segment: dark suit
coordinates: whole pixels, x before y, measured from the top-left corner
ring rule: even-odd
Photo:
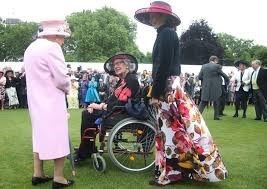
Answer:
[[[99,92],[99,96],[101,101],[102,102],[106,100],[108,96],[107,97],[108,92],[108,88],[106,84],[104,83],[99,83],[97,90]]]
[[[256,79],[256,82],[259,88],[260,89],[256,89],[256,90],[252,88],[253,90],[253,98],[255,107],[256,117],[257,119],[261,119],[263,117],[264,120],[267,120],[267,112],[266,108],[267,100],[267,70],[262,68],[260,68]],[[256,73],[255,70],[252,74],[252,80],[255,73]]]
[[[213,102],[214,110],[214,117],[215,119],[219,117],[219,99],[222,94],[222,78],[220,77],[224,77],[225,83],[229,83],[229,79],[226,74],[223,73],[220,65],[211,62],[203,65],[199,74],[199,79],[201,80],[202,90],[201,97],[201,101],[199,107],[199,111],[202,113],[210,100],[211,101]]]

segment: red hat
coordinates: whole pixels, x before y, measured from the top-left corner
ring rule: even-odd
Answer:
[[[135,12],[135,18],[140,22],[147,25],[151,26],[151,24],[149,20],[149,14],[152,13],[160,13],[165,14],[169,16],[170,25],[172,26],[176,26],[180,25],[181,21],[179,17],[174,13],[173,14],[171,6],[168,3],[161,1],[155,1],[151,3],[149,8],[144,8],[140,9]]]

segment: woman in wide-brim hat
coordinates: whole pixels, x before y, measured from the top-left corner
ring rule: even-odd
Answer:
[[[4,72],[1,68],[0,71],[0,96],[1,110],[4,110],[4,105],[5,95],[5,91],[6,77],[4,76]]]
[[[242,65],[246,67],[246,68],[249,67],[249,63],[246,61],[242,60],[238,60],[234,62],[235,67],[239,68],[241,64]]]
[[[138,66],[138,62],[134,56],[126,53],[118,53],[111,57],[105,62],[104,66],[104,70],[109,74],[118,77],[119,79],[111,95],[103,102],[99,104],[95,103],[91,103],[88,107],[88,109],[82,112],[81,135],[82,136],[86,128],[95,127],[94,123],[97,118],[103,115],[106,115],[113,111],[112,108],[115,106],[122,106],[127,103],[129,98],[135,99],[140,89],[139,83],[137,78],[136,73]],[[84,145],[80,145],[80,147],[77,152],[76,162],[79,162],[79,160],[88,157],[88,146]],[[104,142],[103,139],[105,128],[101,128],[100,139],[101,142]],[[126,114],[122,115],[116,115],[122,118]]]
[[[175,30],[180,23],[180,19],[172,10],[170,5],[161,1],[153,1],[149,7],[136,11],[135,18],[139,21],[153,27],[157,30],[157,38],[155,42],[152,54],[153,60],[153,68],[152,72],[153,82],[151,93],[151,104],[155,106],[158,110],[157,116],[159,133],[156,137],[155,178],[149,184],[164,185],[176,182],[183,179],[192,179],[200,181],[209,181],[213,182],[225,179],[227,171],[223,163],[217,147],[214,143],[207,127],[197,107],[191,99],[183,90],[180,83],[179,40]]]
[[[158,13],[166,15],[166,20],[170,26],[175,27],[179,25],[180,25],[181,22],[179,17],[173,12],[171,6],[168,4],[162,1],[155,1],[151,3],[150,7],[137,10],[135,14],[135,18],[140,22],[147,25],[152,26],[153,26],[153,22],[152,24],[150,18],[151,13]]]
[[[243,113],[242,118],[246,118],[247,105],[248,101],[250,85],[251,81],[250,75],[250,71],[246,68],[249,66],[248,62],[247,62],[243,60],[236,60],[234,64],[235,66],[238,70],[235,74],[231,79],[235,87],[235,99],[234,103],[235,105],[235,113],[233,116],[234,118],[239,117],[239,113],[240,106],[243,110]]]
[[[10,67],[6,69],[5,75],[6,79],[6,83],[5,88],[8,99],[8,104],[9,108],[13,108],[16,109],[17,105],[19,105],[18,97],[17,95],[16,84],[16,80],[14,76],[14,71]]]
[[[116,73],[115,69],[114,68],[114,61],[118,59],[124,60],[124,63],[125,61],[127,65],[126,66],[128,70],[129,73],[136,73],[138,69],[138,62],[136,58],[133,55],[125,53],[118,53],[108,59],[104,64],[104,69],[109,75],[118,76],[119,73]]]

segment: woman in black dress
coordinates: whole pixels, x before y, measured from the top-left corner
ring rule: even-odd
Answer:
[[[141,9],[136,11],[135,18],[139,21],[147,25],[154,27],[157,31],[157,36],[152,53],[153,65],[152,75],[153,81],[151,96],[151,104],[157,108],[157,113],[156,117],[158,121],[159,133],[156,137],[155,178],[149,184],[164,185],[179,181],[183,179],[192,179],[200,181],[208,181],[213,182],[222,180],[226,178],[227,171],[217,148],[213,141],[208,129],[197,107],[188,95],[182,90],[179,76],[180,74],[179,49],[179,40],[175,30],[180,23],[180,19],[172,10],[170,5],[161,1],[156,1],[151,3],[151,7]]]

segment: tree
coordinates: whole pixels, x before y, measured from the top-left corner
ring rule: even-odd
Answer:
[[[151,52],[147,52],[142,61],[142,63],[147,63],[151,64],[152,62],[152,53]]]
[[[37,29],[38,27],[36,23],[18,23],[20,24],[13,25],[9,25],[3,26],[5,25],[0,24],[0,48],[1,46],[0,55],[0,61],[17,61],[21,60],[23,56],[26,49],[29,45],[34,39],[35,34],[36,36]]]
[[[249,62],[252,60],[253,56],[252,48],[253,46],[253,40],[246,40],[234,37],[234,36],[224,33],[220,33],[218,34],[219,40],[224,49],[224,58],[228,60],[233,66],[234,61],[237,60],[241,60],[241,59]]]
[[[117,52],[126,52],[131,53],[141,60],[144,55],[139,51],[134,41],[136,36],[136,25],[125,15],[119,12],[112,8],[103,7],[105,8],[97,10],[93,12],[89,10],[84,10],[84,11],[71,14],[67,19],[70,25],[70,29],[72,30],[72,37],[66,41],[66,45],[64,46],[64,50],[66,53],[66,61],[72,60],[81,61],[103,61]]]
[[[251,50],[251,54],[253,58],[253,59],[257,59],[261,60],[264,67],[267,67],[267,48],[266,46],[256,45],[252,47]]]
[[[218,38],[216,34],[212,31],[212,29],[205,20],[201,19],[203,20],[197,21],[195,21],[190,25],[188,30],[181,34],[180,41],[181,58],[182,64],[185,64],[200,65],[208,62],[209,58],[211,55],[215,55],[219,57],[219,58],[223,58],[223,54],[224,52],[222,47],[218,40]]]

